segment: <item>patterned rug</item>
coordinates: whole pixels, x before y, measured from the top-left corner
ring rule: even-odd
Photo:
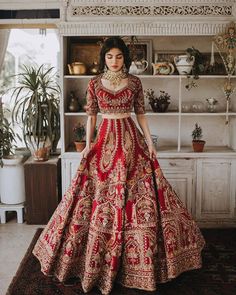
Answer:
[[[236,295],[236,229],[203,229],[202,231],[207,243],[203,253],[203,269],[190,271],[182,274],[177,278],[168,283],[160,284],[157,291],[151,292],[125,288],[117,284],[114,287],[111,295],[200,295]],[[81,288],[79,281],[75,280],[69,282],[65,285],[52,278],[46,277],[40,272],[40,266],[37,260],[31,253],[33,247],[42,230],[38,229],[16,274],[11,283],[6,295],[69,295],[84,294]],[[97,289],[93,289],[88,295],[102,295]]]

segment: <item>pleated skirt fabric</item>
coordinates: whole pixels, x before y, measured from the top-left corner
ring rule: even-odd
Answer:
[[[94,145],[86,156],[79,163],[77,172],[73,179],[71,184],[37,242],[32,253],[40,260],[42,272],[46,275],[55,275],[61,282],[73,277],[80,277],[83,291],[88,293],[95,285],[99,288],[102,294],[109,294],[115,281],[127,287],[152,291],[158,289],[158,283],[164,283],[176,277],[183,272],[201,267],[201,252],[205,243],[199,228],[164,176],[157,159],[150,159],[148,148],[144,138],[132,118],[128,117],[120,119],[103,119],[99,125],[97,138]]]

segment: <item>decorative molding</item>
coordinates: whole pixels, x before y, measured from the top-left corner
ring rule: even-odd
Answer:
[[[127,5],[127,1],[129,5],[148,5],[167,4],[189,4],[187,5],[196,4],[210,4],[208,5],[216,4],[220,5],[221,4],[231,4],[236,3],[236,0],[102,0],[104,1],[98,0],[69,0],[71,6],[72,5],[87,5],[85,6],[92,5],[116,5],[114,6],[121,5]]]
[[[222,32],[228,23],[235,20],[236,12],[236,0],[128,0],[69,0],[69,4],[66,0],[61,0],[68,4],[66,16],[58,27],[62,35],[138,35],[142,36],[149,35],[214,35]],[[68,21],[68,26],[64,22]]]
[[[70,7],[70,17],[89,17],[94,16],[98,17],[111,16],[131,16],[135,17],[140,16],[150,17],[161,16],[232,16],[232,5],[161,5],[157,6],[143,5],[136,6],[130,5],[117,6],[109,5],[98,5],[94,6],[86,5],[82,6]]]
[[[233,6],[232,4],[232,16],[236,17],[236,2]]]
[[[198,22],[188,21],[190,22],[172,22],[168,21],[152,22],[114,22],[114,20],[111,22],[75,22],[77,23],[69,22],[70,23],[65,22],[57,23],[60,35],[70,35],[74,36],[79,35],[107,35],[137,35],[141,36],[166,35],[215,35],[225,30],[229,22],[228,20],[217,21],[213,22],[206,21]]]

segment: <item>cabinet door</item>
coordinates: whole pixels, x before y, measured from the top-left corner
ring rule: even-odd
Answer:
[[[196,211],[198,220],[211,220],[217,222],[217,220],[230,219],[234,218],[235,204],[235,193],[236,165],[235,160],[225,159],[208,159],[206,160],[198,160],[197,165],[197,177],[196,200]]]
[[[24,164],[25,178],[26,200],[26,219],[27,223],[32,224],[46,224],[55,210],[61,198],[60,180],[61,178],[61,162],[59,158],[55,157],[56,158],[51,158],[45,162],[36,162],[31,158],[27,160]]]
[[[195,204],[192,202],[193,192],[193,178],[191,174],[186,174],[180,173],[180,174],[164,172],[166,178],[169,182],[172,187],[175,191],[180,199],[184,204],[188,210],[192,215],[194,211],[194,209],[191,204]]]
[[[73,178],[75,175],[80,163],[81,158],[79,156],[78,158],[68,159],[62,159],[62,193],[64,194],[69,187]]]

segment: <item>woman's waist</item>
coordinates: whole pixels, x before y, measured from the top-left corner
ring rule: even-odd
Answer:
[[[113,119],[119,119],[131,117],[131,113],[129,112],[125,113],[102,113],[102,118]]]

